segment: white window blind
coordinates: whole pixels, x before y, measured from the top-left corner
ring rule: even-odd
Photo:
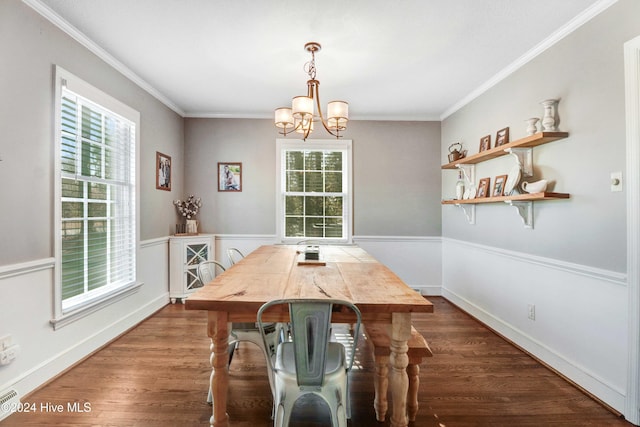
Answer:
[[[74,77],[58,69],[57,145],[58,185],[56,261],[57,271],[56,290],[57,310],[56,317],[62,317],[68,313],[96,303],[134,285],[136,281],[137,213],[136,192],[137,112],[131,120],[104,105],[119,107],[119,103],[96,89],[87,90],[88,85],[81,81],[74,85]],[[132,114],[124,107],[123,112]]]

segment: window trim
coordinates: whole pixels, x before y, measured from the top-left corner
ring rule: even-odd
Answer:
[[[345,231],[346,238],[316,238],[310,239],[316,241],[325,241],[333,243],[338,243],[351,244],[353,236],[353,173],[352,140],[331,140],[309,139],[305,141],[298,139],[276,139],[276,236],[279,242],[284,243],[295,243],[301,240],[301,238],[285,238],[284,233],[284,182],[286,182],[283,169],[284,159],[284,152],[291,149],[298,150],[312,149],[315,150],[336,150],[345,151],[345,159],[342,161],[347,165],[346,178],[347,182],[346,187],[347,188],[345,200],[343,207],[345,211],[344,216],[346,222]]]
[[[62,297],[62,274],[61,270],[62,254],[62,229],[60,225],[62,221],[62,187],[61,183],[62,177],[61,152],[60,139],[62,134],[61,117],[61,98],[64,87],[73,92],[97,104],[103,109],[110,111],[127,119],[135,124],[135,182],[134,186],[135,196],[135,250],[136,264],[140,257],[140,155],[140,113],[100,90],[59,66],[55,66],[54,115],[54,198],[53,202],[54,216],[54,256],[55,260],[53,284],[53,317],[50,323],[54,329],[67,325],[139,290],[142,283],[138,281],[136,266],[135,280],[125,285],[102,292],[70,308],[63,310]]]

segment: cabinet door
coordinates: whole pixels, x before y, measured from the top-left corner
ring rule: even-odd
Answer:
[[[197,272],[198,264],[204,261],[208,261],[210,256],[210,248],[208,243],[193,243],[185,245],[185,254],[186,258],[185,265],[185,274],[186,272],[185,287],[186,290],[192,290],[203,286],[203,285],[198,278]]]

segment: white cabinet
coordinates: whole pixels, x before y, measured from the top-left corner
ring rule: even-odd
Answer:
[[[204,285],[199,280],[197,274],[198,264],[204,261],[208,261],[214,259],[214,235],[205,234],[201,234],[196,236],[174,236],[170,237],[170,273],[169,290],[171,303],[175,303],[177,299],[181,299],[183,304],[188,295]]]

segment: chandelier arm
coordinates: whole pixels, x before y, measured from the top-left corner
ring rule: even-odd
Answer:
[[[284,130],[278,133],[286,137],[289,134],[298,130],[302,127],[302,121],[300,121],[297,125],[293,126],[289,126],[289,127],[286,126],[282,129]],[[287,131],[287,128],[291,128],[291,130]],[[305,136],[305,140],[308,135],[308,132],[307,135]]]
[[[330,129],[325,121],[322,111],[320,102],[319,93],[319,82],[315,80],[313,85],[315,89],[315,96],[316,104],[321,122],[326,131],[337,138],[341,137],[339,136],[339,130],[335,131],[338,133],[333,133]]]

